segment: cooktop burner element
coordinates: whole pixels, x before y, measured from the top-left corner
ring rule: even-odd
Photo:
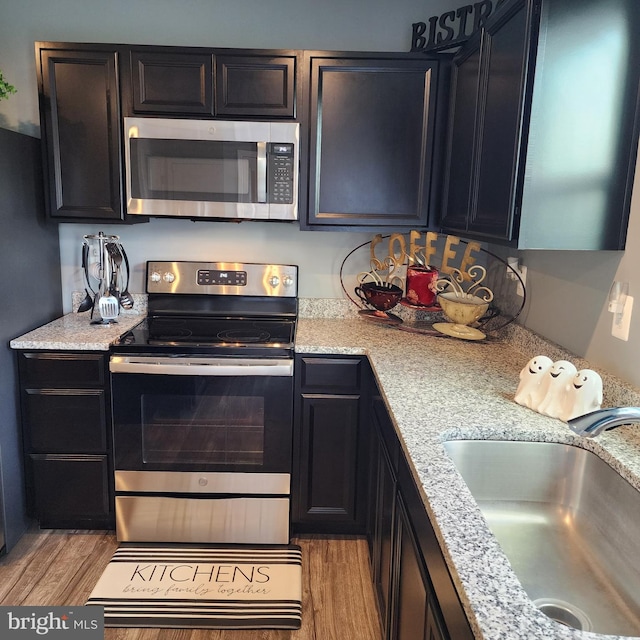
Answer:
[[[269,265],[236,263],[168,262],[148,262],[147,269],[148,317],[122,337],[113,348],[115,352],[210,354],[222,354],[231,356],[274,357],[292,357],[297,314],[297,267],[289,265]]]
[[[225,330],[217,334],[217,336],[222,342],[229,343],[264,343],[268,341],[270,337],[270,333],[259,330],[252,332],[247,328],[241,328],[235,330],[231,329]]]

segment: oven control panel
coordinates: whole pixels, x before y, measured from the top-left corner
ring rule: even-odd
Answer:
[[[294,265],[277,265],[249,263],[174,261],[149,261],[147,265],[146,284],[147,293],[211,294],[258,296],[297,297],[297,283],[298,267]]]
[[[247,271],[218,270],[206,269],[197,270],[197,284],[201,286],[215,285],[230,286],[247,286]]]

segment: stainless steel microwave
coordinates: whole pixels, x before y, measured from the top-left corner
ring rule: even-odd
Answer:
[[[299,123],[198,120],[170,118],[125,118],[125,157],[127,212],[132,215],[249,220],[298,220]]]

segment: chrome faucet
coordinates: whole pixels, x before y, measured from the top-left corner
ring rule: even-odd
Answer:
[[[640,407],[619,407],[615,408],[600,409],[569,420],[567,425],[576,433],[582,436],[593,437],[599,435],[604,431],[612,429],[616,427],[629,424],[640,423]]]

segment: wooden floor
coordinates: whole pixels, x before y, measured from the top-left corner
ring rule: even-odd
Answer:
[[[305,536],[292,540],[303,549],[303,608],[302,629],[295,631],[271,630],[226,631],[173,629],[105,629],[105,640],[381,640],[382,635],[376,610],[368,562],[367,544],[363,538],[343,537]],[[83,605],[118,545],[113,532],[99,532],[35,529],[26,533],[9,554],[0,560],[0,606],[30,605],[41,606]]]

